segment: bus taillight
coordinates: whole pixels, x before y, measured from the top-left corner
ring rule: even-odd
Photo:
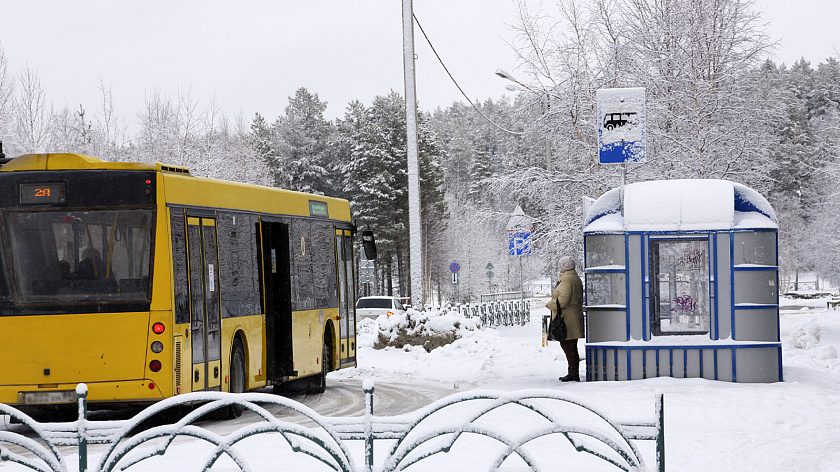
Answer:
[[[154,360],[150,362],[149,367],[152,372],[157,372],[161,370],[162,366],[161,362],[157,360]]]
[[[155,334],[161,334],[165,331],[165,327],[163,323],[158,322],[153,325],[152,329]]]

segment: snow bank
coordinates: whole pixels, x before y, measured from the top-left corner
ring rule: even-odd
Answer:
[[[376,329],[376,341],[370,344],[375,349],[382,349],[388,347],[393,347],[401,349],[413,346],[421,346],[427,353],[439,347],[450,344],[456,340],[462,338],[468,333],[478,328],[478,322],[474,319],[466,319],[459,315],[451,312],[420,312],[410,308],[403,314],[396,314],[391,316],[381,315],[372,323],[366,323],[364,326],[368,335],[372,329]]]

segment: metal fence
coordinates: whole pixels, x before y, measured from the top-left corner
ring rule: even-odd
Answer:
[[[35,432],[35,440],[14,432],[0,432],[0,464],[9,461],[37,471],[68,471],[69,467],[59,446],[73,446],[78,450],[79,471],[106,471],[125,470],[180,447],[189,447],[182,442],[174,446],[176,438],[188,437],[211,446],[189,457],[203,470],[211,469],[222,457],[228,457],[239,471],[254,470],[249,460],[263,456],[267,449],[246,446],[243,441],[248,438],[269,433],[277,448],[284,447],[319,463],[324,470],[353,472],[402,471],[424,460],[423,469],[438,459],[451,457],[460,448],[475,454],[467,438],[489,440],[496,447],[482,446],[479,463],[470,460],[468,470],[496,471],[515,466],[517,470],[543,471],[545,456],[555,459],[561,443],[569,443],[577,452],[625,471],[665,470],[664,453],[664,411],[662,394],[655,395],[655,415],[647,422],[616,422],[582,400],[561,391],[543,389],[514,392],[472,391],[449,396],[411,414],[394,417],[376,417],[373,410],[374,384],[369,380],[364,382],[365,412],[361,417],[328,418],[320,415],[307,406],[283,397],[261,393],[234,394],[218,392],[191,393],[164,400],[123,421],[92,421],[87,419],[85,384],[77,387],[79,420],[68,423],[40,423],[10,406],[0,404],[0,414],[9,415]],[[212,411],[229,407],[234,404],[241,405],[259,418],[226,436],[205,429],[195,422]],[[174,424],[155,426],[144,430],[139,427],[152,417],[172,408],[200,404]],[[303,416],[317,426],[312,428],[280,419],[265,409],[265,405],[281,405]],[[647,468],[637,446],[637,441],[655,441],[656,469]],[[105,444],[106,448],[95,464],[89,464],[88,444]],[[374,456],[374,443],[384,441],[384,457],[377,463]],[[278,470],[297,470],[292,462],[272,465]],[[511,427],[511,416],[524,428]],[[590,419],[574,421],[581,414]],[[356,463],[361,455],[364,464]],[[504,409],[507,415],[497,416]]]
[[[452,307],[448,307],[449,311],[454,311],[461,314],[464,318],[476,318],[481,327],[510,326],[523,325],[530,321],[531,300],[525,299],[512,299],[510,300],[501,300],[469,304],[459,304]]]
[[[514,292],[498,292],[490,294],[481,294],[479,297],[481,303],[500,301],[528,299],[533,298],[533,291],[516,291]]]

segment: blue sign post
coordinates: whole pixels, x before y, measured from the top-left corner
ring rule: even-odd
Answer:
[[[532,229],[531,220],[518,205],[507,225],[507,234],[509,251],[509,255],[513,256],[523,256],[531,254],[531,240]],[[522,265],[522,258],[519,257],[520,273],[520,297],[524,296],[523,276]]]

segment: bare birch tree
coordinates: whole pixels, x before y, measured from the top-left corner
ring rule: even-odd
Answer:
[[[7,155],[13,148],[12,138],[14,102],[14,81],[8,69],[8,61],[2,43],[0,43],[0,140],[4,143]]]
[[[45,91],[38,77],[37,72],[27,66],[19,75],[18,80],[20,86],[18,92],[15,103],[15,126],[16,140],[23,153],[31,153],[47,151],[44,146],[48,143],[50,131],[50,118]]]

